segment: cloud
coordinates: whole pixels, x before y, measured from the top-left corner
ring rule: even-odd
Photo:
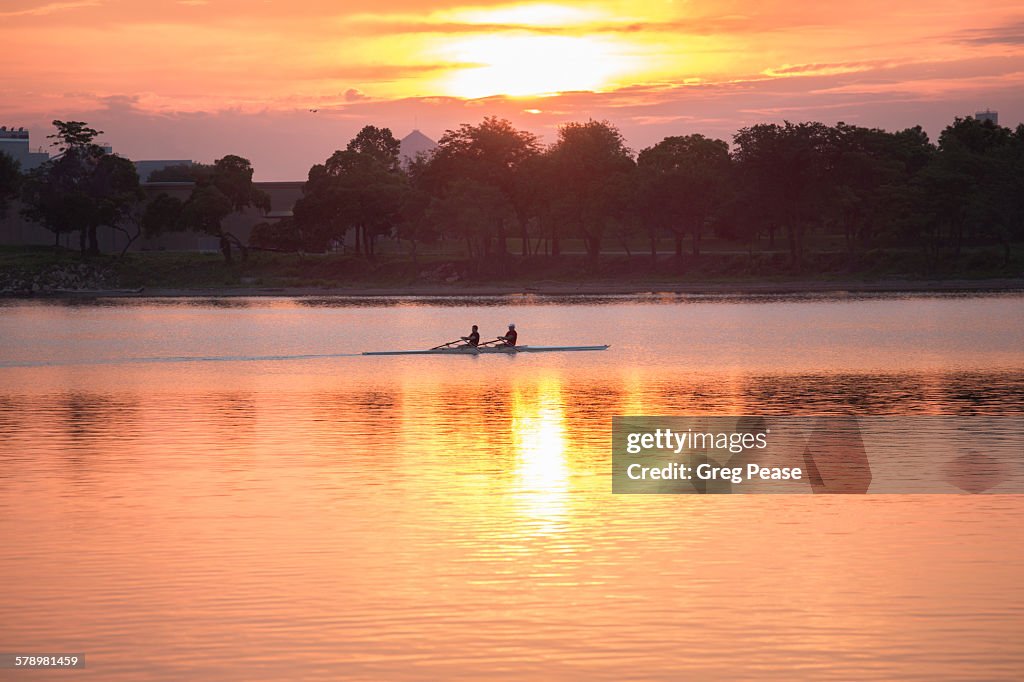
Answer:
[[[141,98],[137,95],[110,95],[108,96],[98,97],[97,101],[102,105],[104,109],[111,110],[128,110],[137,109]]]
[[[647,34],[666,33],[691,35],[742,34],[769,32],[806,26],[807,22],[791,19],[782,19],[770,22],[762,18],[759,22],[743,16],[703,17],[666,21],[604,21],[586,22],[558,25],[542,25],[526,23],[440,21],[412,16],[363,15],[349,20],[348,25],[357,35],[438,34],[485,34],[507,32],[527,32],[539,34],[577,35],[588,34]]]
[[[787,77],[826,76],[869,71],[890,66],[892,62],[880,60],[871,60],[867,61],[840,62],[830,63],[815,63],[791,65],[787,64],[766,69],[761,74],[774,78]]]
[[[359,89],[351,88],[344,93],[344,99],[348,102],[354,102],[369,99],[369,97],[358,90]]]
[[[999,26],[979,29],[968,29],[954,34],[954,42],[976,45],[1024,45],[1024,19]]]
[[[43,16],[66,10],[81,8],[101,6],[104,3],[100,0],[78,0],[69,2],[55,2],[22,9],[0,12],[0,18],[5,18],[23,16]]]
[[[349,64],[338,66],[316,67],[294,67],[282,70],[274,75],[282,80],[310,80],[315,81],[336,79],[337,80],[384,82],[416,77],[458,69],[477,67],[481,64],[458,62],[407,64]]]
[[[91,126],[105,131],[104,140],[131,159],[189,158],[207,162],[230,153],[252,159],[258,180],[297,180],[305,178],[311,165],[321,162],[368,124],[391,128],[399,137],[415,127],[434,139],[463,122],[477,122],[489,114],[510,119],[514,125],[540,134],[546,143],[555,140],[558,126],[573,120],[606,119],[620,127],[631,149],[642,149],[669,135],[697,133],[729,141],[739,128],[757,123],[805,120],[846,123],[897,130],[921,123],[934,138],[955,116],[973,112],[978,92],[947,91],[947,83],[928,84],[928,75],[957,72],[952,64],[910,64],[866,78],[862,72],[834,76],[810,75],[805,78],[764,78],[742,82],[707,82],[696,86],[632,88],[604,93],[573,93],[544,98],[487,98],[471,102],[451,97],[387,99],[367,98],[339,102],[340,108],[322,107],[316,116],[294,103],[291,109],[177,111],[170,109],[150,110],[151,94],[122,94],[92,99],[92,106],[49,112],[17,121],[31,128],[32,140],[44,139],[53,118],[87,121]],[[984,105],[1005,112],[1008,123],[1015,125],[1022,75],[1005,62],[1001,79],[986,79]],[[966,82],[983,76],[988,61],[962,67]],[[542,115],[527,113],[530,108],[542,110]],[[338,100],[346,99],[343,92],[332,95]],[[899,91],[898,83],[906,83],[906,91]]]

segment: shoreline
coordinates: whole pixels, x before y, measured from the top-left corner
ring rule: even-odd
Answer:
[[[93,290],[37,292],[31,296],[12,296],[8,298],[60,299],[89,297],[120,298],[306,297],[397,297],[412,296],[435,297],[513,296],[617,296],[666,294],[685,295],[766,295],[890,293],[1000,293],[1024,291],[1024,278],[995,278],[991,279],[910,280],[888,279],[869,281],[844,280],[830,281],[799,280],[778,282],[725,282],[693,283],[671,282],[539,282],[531,285],[515,284],[416,284],[404,286],[305,287],[257,287],[253,286],[200,288],[147,288],[127,290]]]

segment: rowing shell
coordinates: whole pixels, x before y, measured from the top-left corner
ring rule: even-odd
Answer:
[[[469,346],[462,346],[451,348],[444,348],[425,350],[362,352],[362,355],[369,356],[394,355],[474,355],[491,353],[508,354],[544,352],[593,351],[602,351],[608,349],[610,345],[593,345],[589,346],[491,346],[474,348]]]

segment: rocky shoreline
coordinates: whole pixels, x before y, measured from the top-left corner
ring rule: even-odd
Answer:
[[[117,273],[111,268],[100,265],[84,263],[76,264],[55,264],[35,270],[15,269],[0,272],[0,295],[13,296],[22,296],[70,293],[81,291],[99,291],[118,290],[119,280]]]

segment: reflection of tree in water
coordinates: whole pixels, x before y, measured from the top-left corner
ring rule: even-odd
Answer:
[[[11,396],[0,395],[0,442],[14,436],[16,427],[22,422],[25,403],[24,399],[16,400]]]
[[[1019,413],[1024,402],[1024,372],[963,372],[948,375],[943,390],[947,401],[957,414],[988,413],[995,411],[1007,411],[1013,413]]]
[[[28,398],[20,407],[19,412],[47,416],[40,425],[43,430],[38,438],[43,439],[56,435],[46,424],[51,414],[55,414],[63,425],[69,441],[61,443],[57,450],[69,467],[76,471],[88,468],[91,456],[105,455],[111,434],[121,440],[127,440],[142,427],[138,423],[138,399],[132,396],[75,391],[53,396],[40,396],[36,399]]]
[[[76,391],[63,394],[55,400],[55,410],[60,416],[71,439],[79,443],[106,437],[111,433],[127,433],[135,428],[138,401],[129,397],[89,392]],[[40,401],[43,408],[47,400],[44,396]]]
[[[234,391],[211,393],[192,397],[189,401],[194,403],[194,410],[201,415],[209,415],[211,426],[228,434],[236,434],[239,429],[251,429],[255,424],[258,417],[256,401],[251,392]]]
[[[751,378],[742,388],[741,397],[745,399],[742,412],[763,414],[846,413],[851,409],[862,414],[899,413],[915,414],[954,411],[958,413],[1001,410],[1019,411],[1024,401],[1024,372],[955,372],[939,374],[833,374],[762,376]]]
[[[732,377],[717,377],[703,376],[686,385],[670,381],[658,381],[653,387],[656,397],[654,401],[672,414],[684,415],[697,414],[727,414],[734,413],[737,399],[737,389]],[[752,413],[761,411],[750,409]]]

